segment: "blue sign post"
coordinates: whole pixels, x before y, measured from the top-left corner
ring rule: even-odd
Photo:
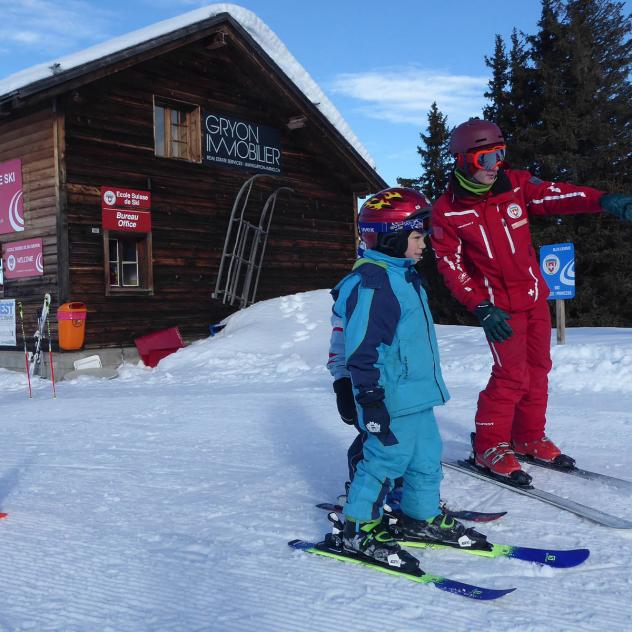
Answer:
[[[557,344],[565,344],[565,320],[564,299],[575,298],[575,259],[573,243],[563,243],[542,246],[540,250],[540,264],[542,275],[550,290],[549,300],[556,299]]]

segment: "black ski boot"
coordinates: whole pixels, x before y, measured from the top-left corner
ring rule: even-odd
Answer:
[[[405,540],[440,544],[457,548],[467,548],[479,550],[491,550],[491,546],[487,541],[486,536],[471,528],[466,528],[461,522],[450,516],[442,513],[429,520],[418,520],[406,515],[402,514],[396,529],[393,529],[397,537]]]
[[[391,567],[404,572],[416,574],[420,572],[418,560],[412,555],[401,548],[389,530],[387,520],[381,519],[363,523],[346,520],[343,527],[342,536],[342,552],[352,557],[356,557],[365,561],[387,567]]]

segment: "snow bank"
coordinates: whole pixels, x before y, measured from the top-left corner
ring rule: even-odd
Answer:
[[[612,328],[572,328],[567,330],[565,345],[556,345],[556,334],[553,329],[551,351],[553,367],[549,377],[550,391],[580,392],[621,392],[632,393],[632,330]],[[491,355],[481,328],[476,327],[448,326],[437,326],[444,375],[448,384],[471,385],[482,389],[488,381],[491,365]]]

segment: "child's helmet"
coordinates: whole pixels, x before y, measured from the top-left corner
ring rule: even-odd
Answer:
[[[480,147],[504,144],[505,142],[501,129],[495,123],[477,118],[472,118],[456,127],[451,134],[449,144],[449,151],[453,156],[462,155],[468,151]]]
[[[391,256],[402,257],[406,250],[408,237],[411,231],[416,230],[426,234],[430,232],[430,212],[431,202],[421,193],[413,188],[393,187],[381,191],[373,195],[365,201],[360,209],[358,227],[361,241],[366,249],[374,249]]]

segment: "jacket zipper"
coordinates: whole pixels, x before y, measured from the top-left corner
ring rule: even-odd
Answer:
[[[446,401],[443,390],[439,384],[437,377],[437,369],[435,355],[435,351],[432,344],[432,339],[430,329],[430,321],[428,315],[426,311],[426,307],[422,298],[421,293],[413,284],[413,287],[418,296],[425,317],[427,333],[433,360],[433,376],[438,390],[442,400],[444,404]]]
[[[490,259],[493,259],[493,256],[486,233],[483,226],[479,224],[480,231],[482,235],[487,251],[488,255]]]
[[[502,223],[509,242],[512,254],[515,254],[515,246],[510,234],[505,218],[501,218]]]

